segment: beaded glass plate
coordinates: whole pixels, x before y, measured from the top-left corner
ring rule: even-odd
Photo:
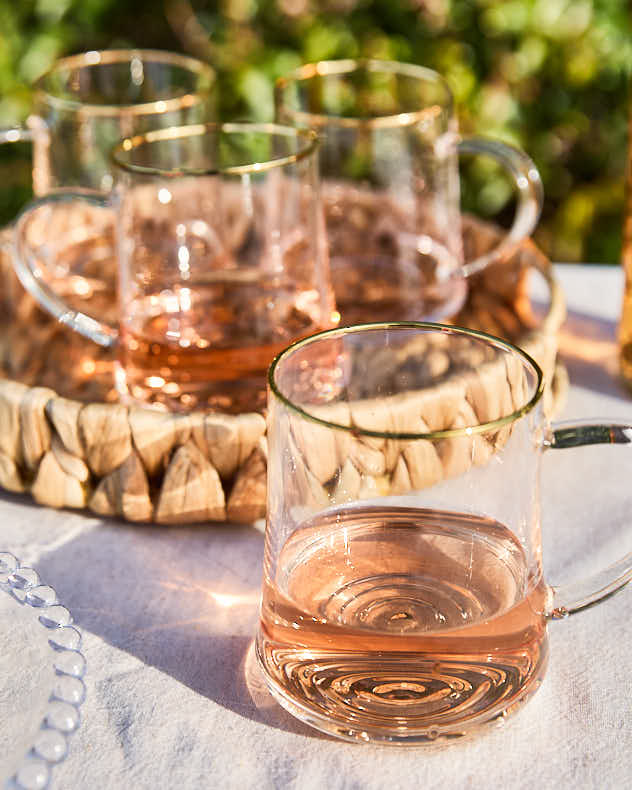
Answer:
[[[65,759],[68,751],[68,737],[78,729],[80,721],[79,709],[85,697],[84,675],[86,662],[81,650],[81,634],[73,623],[68,609],[61,605],[54,590],[41,582],[35,570],[22,566],[12,554],[0,551],[0,786],[9,790],[36,790],[49,787],[54,767]]]

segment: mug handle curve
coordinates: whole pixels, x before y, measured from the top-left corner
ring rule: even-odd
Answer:
[[[529,156],[519,149],[499,141],[478,137],[466,137],[457,142],[459,154],[481,154],[490,156],[498,161],[512,177],[517,191],[517,206],[512,226],[499,245],[463,266],[464,276],[470,276],[480,271],[493,261],[512,253],[519,242],[530,236],[535,228],[543,208],[544,196],[541,178],[537,168]]]
[[[632,580],[632,551],[618,561],[582,580],[574,581],[562,586],[552,586],[553,598],[553,608],[548,614],[553,619],[562,619],[605,600],[619,591]],[[597,423],[590,420],[555,423],[551,428],[551,433],[544,443],[545,449],[565,449],[595,444],[632,444],[632,423],[620,422]]]
[[[40,270],[36,263],[36,257],[29,249],[24,237],[25,226],[34,211],[44,206],[76,201],[80,201],[103,208],[112,209],[109,196],[92,190],[85,190],[61,188],[47,195],[29,202],[16,218],[13,233],[13,253],[10,257],[17,276],[23,287],[38,303],[44,309],[61,324],[102,346],[109,348],[114,346],[118,339],[118,331],[104,323],[82,312],[72,308],[42,279]]]

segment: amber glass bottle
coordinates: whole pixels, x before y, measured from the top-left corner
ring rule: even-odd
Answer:
[[[622,252],[622,265],[624,270],[625,282],[622,312],[619,328],[620,360],[621,372],[624,380],[631,389],[632,387],[632,114],[631,112],[628,130],[628,155],[625,188],[625,205],[623,227]]]

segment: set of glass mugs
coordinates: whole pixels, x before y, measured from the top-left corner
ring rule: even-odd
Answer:
[[[474,331],[421,321],[451,316],[464,301],[468,277],[532,232],[543,200],[537,171],[525,154],[491,141],[459,139],[450,91],[439,74],[417,66],[374,61],[339,61],[305,66],[276,85],[278,124],[212,123],[213,73],[207,66],[182,56],[151,52],[95,52],[63,60],[39,83],[29,129],[6,132],[3,139],[33,139],[35,200],[15,221],[13,260],[22,285],[59,321],[101,345],[118,347],[117,387],[122,397],[184,409],[228,397],[233,407],[260,406],[266,369],[276,353],[268,374],[268,502],[262,609],[255,650],[272,694],[295,716],[330,734],[350,740],[403,744],[448,740],[504,718],[539,688],[548,662],[547,623],[605,599],[632,579],[632,554],[580,583],[554,589],[542,579],[539,480],[543,450],[600,443],[623,445],[632,442],[632,427],[622,423],[549,425],[542,409],[543,372],[524,352],[504,341]],[[494,154],[514,176],[519,197],[515,221],[499,248],[466,265],[462,254],[457,156],[463,151]],[[118,325],[106,324],[63,300],[55,284],[69,276],[61,251],[79,241],[101,251],[115,218],[115,255],[119,296]]]
[[[265,406],[265,372],[274,355],[292,341],[323,329],[365,321],[439,319],[455,314],[465,298],[468,276],[530,234],[537,220],[542,201],[538,172],[525,154],[497,142],[459,138],[451,91],[438,73],[414,65],[377,61],[336,61],[305,66],[277,83],[277,124],[214,123],[214,75],[209,66],[188,57],[162,52],[104,51],[62,59],[39,81],[27,130],[11,130],[3,140],[30,138],[33,142],[33,185],[38,199],[21,214],[16,225],[14,262],[22,284],[56,319],[102,345],[117,345],[116,385],[122,398],[183,410],[220,406],[237,412]],[[458,153],[477,152],[497,157],[513,175],[519,200],[514,223],[498,249],[466,265],[463,259],[459,199]],[[110,239],[116,270],[118,313],[114,322],[89,314],[80,298],[89,281],[114,274],[83,259],[84,272],[67,264],[73,244],[87,238]],[[78,291],[70,305],[62,284],[71,272]]]

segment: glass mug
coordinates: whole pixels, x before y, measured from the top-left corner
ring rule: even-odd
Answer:
[[[154,129],[214,120],[215,76],[213,69],[199,60],[170,52],[126,49],[87,52],[58,60],[35,84],[32,111],[24,128],[0,129],[0,142],[31,140],[33,153],[32,179],[34,193],[40,197],[59,187],[83,187],[108,192],[114,182],[109,152],[123,138]],[[114,230],[108,214],[85,205],[80,212],[75,204],[67,203],[45,217],[40,211],[41,244],[64,298],[108,321],[113,319],[116,288],[116,264]],[[0,325],[8,341],[0,353],[3,365],[12,377],[44,384],[32,361],[39,355],[45,338],[55,336],[59,354],[72,358],[75,369],[82,359],[89,366],[82,343],[63,333],[37,309],[37,305],[14,278],[11,258],[14,253],[8,234],[0,239],[0,274],[2,288]],[[106,353],[96,366],[109,368]],[[46,383],[58,388],[61,383],[49,377]],[[104,371],[102,389],[106,389],[109,374]],[[95,377],[81,375],[77,380],[87,382]]]
[[[117,360],[115,383],[120,397],[175,410],[210,407],[240,412],[265,406],[265,372],[273,356],[292,340],[334,325],[336,320],[330,283],[321,203],[318,198],[317,137],[313,132],[270,124],[195,124],[159,130],[123,140],[113,151],[114,185],[110,195],[62,190],[36,200],[17,218],[14,236],[16,272],[25,289],[62,324],[103,346],[116,346]],[[32,244],[31,225],[39,225],[39,212],[49,213],[71,201],[100,207],[117,225],[119,329],[68,306],[56,289],[49,260],[41,266],[42,250]],[[39,228],[36,239],[46,238]]]
[[[507,253],[532,232],[540,214],[543,199],[539,174],[532,161],[522,152],[498,142],[476,138],[459,140],[452,93],[440,74],[417,65],[376,60],[340,60],[306,64],[277,82],[275,96],[278,121],[313,128],[322,136],[320,163],[333,285],[343,324],[382,320],[435,320],[456,314],[466,295],[466,277]],[[519,201],[513,225],[499,247],[464,266],[460,219],[458,160],[459,153],[487,154],[497,159],[512,174]]]
[[[163,51],[123,49],[88,52],[60,59],[36,82],[32,110],[25,127],[0,130],[0,143],[30,140],[33,145],[33,190],[38,197],[57,187],[76,186],[108,191],[113,183],[109,155],[114,145],[124,138],[158,128],[209,121],[214,113],[213,99],[215,80],[214,70],[208,65],[188,56]]]
[[[507,342],[471,330],[426,323],[390,323],[335,329],[295,343],[275,359],[269,371],[268,464],[268,501],[262,607],[256,649],[269,689],[282,706],[305,723],[348,740],[401,744],[430,742],[457,737],[514,711],[540,687],[548,661],[547,621],[571,614],[609,596],[632,578],[632,554],[586,580],[563,587],[550,587],[542,573],[539,492],[540,461],[543,451],[599,443],[631,443],[632,430],[628,424],[575,423],[549,427],[542,410],[543,374],[531,357]]]

